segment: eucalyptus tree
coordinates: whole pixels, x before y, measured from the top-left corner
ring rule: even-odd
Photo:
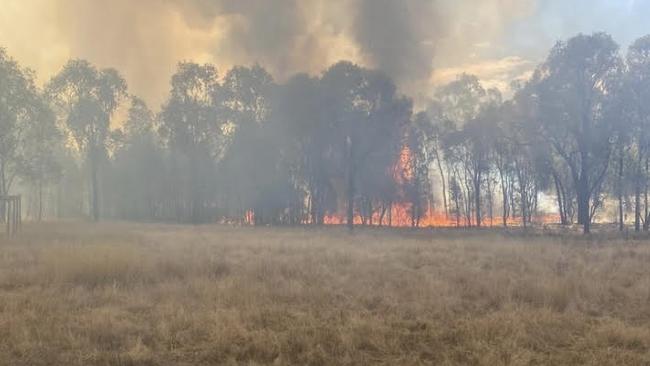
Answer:
[[[335,156],[339,167],[338,174],[345,180],[346,214],[347,225],[351,229],[354,223],[354,201],[359,196],[372,200],[378,194],[375,186],[359,186],[359,179],[367,174],[379,175],[383,173],[382,180],[391,176],[387,172],[401,148],[401,134],[411,115],[411,102],[406,98],[398,96],[396,88],[392,81],[383,74],[377,71],[365,69],[348,62],[339,62],[328,69],[322,77],[321,82],[325,107],[324,119],[334,133],[331,143],[333,156]]]
[[[635,231],[640,231],[643,222],[644,229],[648,228],[650,218],[647,199],[650,152],[650,99],[650,35],[638,39],[630,46],[626,58],[626,72],[623,78],[622,86],[618,94],[618,104],[615,110],[620,123],[616,126],[620,142],[619,164],[622,170],[624,166],[623,159],[629,162],[630,177],[634,193],[634,223]],[[623,187],[625,179],[621,170],[619,183]]]
[[[69,61],[58,74],[53,77],[46,86],[46,93],[56,107],[64,123],[66,130],[75,147],[82,156],[89,169],[89,186],[90,215],[96,221],[100,219],[100,192],[99,171],[100,165],[106,157],[108,140],[110,133],[110,122],[121,102],[127,95],[127,83],[116,70],[111,68],[99,70],[87,61],[78,59]]]
[[[156,117],[143,100],[137,97],[131,97],[131,103],[127,113],[127,117],[117,137],[121,140],[114,153],[110,179],[113,196],[112,200],[116,216],[121,218],[135,220],[151,220],[163,218],[162,205],[169,190],[166,184],[169,177],[168,166],[165,161],[166,153],[163,149],[157,130],[159,128]]]
[[[55,119],[52,111],[41,92],[35,86],[32,71],[22,68],[0,47],[0,195],[8,194],[17,177],[37,190],[36,219],[41,220],[43,213],[43,187],[48,183],[56,179],[60,174],[59,164],[53,152],[58,144],[62,142],[60,134],[55,124]]]
[[[24,159],[24,146],[23,142],[30,123],[35,118],[33,104],[38,98],[31,71],[22,69],[15,60],[8,55],[4,49],[0,47],[0,195],[8,194],[18,174],[18,170]]]
[[[517,124],[516,110],[517,106],[515,101],[511,100],[504,102],[500,109],[500,117],[492,127],[497,133],[497,137],[493,140],[492,153],[492,163],[497,173],[500,186],[501,200],[501,219],[503,227],[507,227],[509,218],[514,214],[513,210],[514,200],[511,200],[511,195],[514,190],[515,181],[516,179],[514,173],[515,169],[513,159],[515,152],[516,142],[514,136],[514,128]]]
[[[304,186],[304,190],[307,197],[307,204],[308,222],[319,225],[324,223],[326,214],[336,214],[337,195],[331,178],[334,174],[334,165],[331,156],[331,142],[334,131],[328,127],[327,121],[323,121],[323,94],[319,79],[305,74],[298,74],[288,80],[286,84],[279,86],[272,113],[272,120],[277,122],[281,135],[285,137],[284,147],[294,168],[293,178],[297,180],[298,186]]]
[[[44,212],[44,189],[50,184],[60,179],[62,174],[62,165],[57,153],[64,148],[63,136],[56,124],[56,117],[48,103],[41,94],[33,94],[29,100],[29,111],[30,117],[19,145],[23,155],[17,170],[21,180],[33,187],[36,192],[36,213],[34,217],[37,221],[41,222]]]
[[[434,128],[429,118],[425,112],[419,112],[414,116],[413,120],[406,129],[405,136],[405,145],[408,149],[409,154],[404,176],[402,178],[405,184],[404,190],[407,202],[410,202],[411,226],[415,227],[419,226],[420,221],[427,211],[427,205],[430,201],[432,188],[430,178],[430,172],[429,168],[432,162],[432,158],[429,154],[430,142],[435,133]]]
[[[431,133],[427,142],[427,147],[428,155],[437,169],[440,178],[442,200],[445,217],[449,218],[449,207],[447,187],[448,186],[449,170],[446,166],[446,161],[444,157],[444,149],[446,134],[455,129],[455,124],[445,116],[442,104],[434,99],[427,108],[427,113],[432,126]]]
[[[394,176],[391,169],[395,164],[396,157],[403,149],[404,143],[403,138],[405,130],[411,122],[413,108],[411,99],[398,94],[397,89],[392,80],[381,72],[374,70],[365,70],[366,78],[362,104],[365,115],[362,137],[352,149],[358,154],[355,158],[360,167],[359,175],[373,178],[359,185],[359,193],[367,199],[374,206],[368,206],[369,217],[374,218],[375,208],[381,204],[382,209],[388,207],[387,203],[394,201]],[[417,165],[419,177],[423,179],[422,165],[424,164],[425,157],[420,157]],[[425,198],[428,191],[425,187],[421,185],[421,191]],[[418,153],[422,153],[422,149],[418,149]],[[422,216],[417,211],[417,216]]]
[[[473,221],[478,226],[482,225],[482,188],[489,174],[491,146],[495,129],[491,125],[497,118],[498,109],[501,103],[501,95],[495,90],[486,90],[481,84],[478,78],[472,75],[462,74],[455,80],[439,89],[435,95],[441,119],[446,120],[449,127],[448,131],[445,135],[445,158],[451,168],[449,174],[454,175],[457,181],[457,185],[462,188],[465,215],[467,224],[471,225]]]
[[[174,192],[173,202],[177,219],[197,223],[208,220],[206,212],[209,205],[208,201],[214,198],[213,194],[216,164],[216,160],[221,153],[224,121],[218,113],[218,105],[215,101],[215,96],[219,94],[221,89],[216,68],[209,64],[202,65],[184,62],[178,64],[176,73],[172,76],[170,94],[160,113],[160,132],[170,151],[172,164]]]
[[[438,89],[435,93],[434,99],[439,105],[445,119],[449,120],[455,123],[458,128],[462,128],[463,124],[476,118],[479,114],[483,104],[488,96],[488,92],[482,85],[479,79],[475,75],[461,74],[454,80]]]
[[[575,190],[578,207],[578,222],[583,225],[584,233],[590,233],[590,226],[596,205],[592,206],[594,200],[598,201],[598,195],[609,166],[612,148],[613,122],[604,111],[608,108],[617,88],[622,67],[622,61],[619,56],[618,46],[608,34],[596,33],[592,35],[579,35],[566,41],[557,43],[544,63],[537,68],[530,83],[532,95],[538,103],[539,113],[535,120],[539,123],[538,130],[553,147],[554,151],[570,171]]]
[[[501,97],[500,93],[495,90],[488,90],[485,99],[479,103],[480,110],[477,116],[473,119],[467,121],[462,130],[465,140],[466,148],[468,152],[465,164],[465,169],[471,178],[472,189],[474,201],[475,219],[476,226],[481,227],[483,216],[482,205],[482,188],[487,181],[488,209],[492,211],[492,192],[490,180],[491,160],[493,153],[492,149],[497,138],[498,129],[495,127],[500,117]]]
[[[236,66],[224,76],[220,105],[228,124],[229,128],[223,159],[220,165],[226,182],[226,188],[230,201],[234,199],[240,216],[249,210],[253,215],[253,222],[258,225],[281,221],[286,222],[287,217],[281,218],[284,207],[293,197],[294,190],[282,156],[282,148],[280,144],[279,126],[271,122],[272,100],[276,85],[268,72],[257,64],[251,67]]]

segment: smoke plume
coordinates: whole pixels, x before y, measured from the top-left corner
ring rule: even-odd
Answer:
[[[188,0],[58,0],[5,0],[4,15],[0,15],[0,45],[8,47],[8,52],[25,64],[35,68],[44,82],[70,58],[85,58],[101,67],[115,67],[126,77],[132,92],[143,97],[156,109],[163,101],[168,91],[168,82],[177,62],[185,60],[215,63],[223,74],[231,65],[259,63],[268,70],[280,81],[297,72],[319,73],[328,66],[342,59],[381,69],[394,78],[403,91],[414,96],[431,94],[434,68],[442,68],[468,61],[468,55],[476,54],[477,48],[490,49],[489,41],[499,34],[509,19],[526,15],[534,6],[534,0],[487,0],[479,2],[443,0]]]

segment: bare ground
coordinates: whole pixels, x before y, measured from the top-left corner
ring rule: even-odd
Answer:
[[[505,236],[496,232],[409,231],[365,230],[349,236],[343,229],[192,227],[165,225],[54,223],[28,226],[18,240],[0,239],[0,365],[416,365],[650,365],[650,242],[610,240],[597,243],[559,237]]]

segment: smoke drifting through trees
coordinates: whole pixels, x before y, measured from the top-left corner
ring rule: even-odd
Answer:
[[[16,179],[38,199],[38,219],[45,199],[49,215],[197,223],[222,222],[246,222],[259,225],[348,223],[394,225],[396,212],[412,226],[432,224],[434,218],[460,226],[531,224],[539,211],[540,193],[555,196],[561,224],[579,222],[587,233],[596,214],[610,197],[618,200],[621,225],[627,211],[633,210],[636,230],[648,229],[648,152],[645,134],[650,114],[641,102],[650,96],[650,37],[635,41],[624,59],[610,36],[600,33],[578,36],[556,45],[529,81],[517,86],[514,97],[504,101],[498,90],[485,88],[477,77],[465,74],[436,90],[425,111],[415,113],[412,101],[399,93],[391,78],[382,72],[346,62],[335,63],[317,78],[301,73],[279,83],[264,68],[236,66],[222,75],[211,64],[180,63],[171,80],[170,94],[159,112],[152,112],[140,98],[130,97],[128,115],[121,128],[112,131],[108,124],[119,103],[126,100],[126,83],[115,69],[99,70],[84,60],[72,61],[40,91],[33,85],[31,74],[17,65],[4,51],[0,54],[0,129],[1,195],[13,192]],[[418,70],[410,70],[404,77],[417,78]]]

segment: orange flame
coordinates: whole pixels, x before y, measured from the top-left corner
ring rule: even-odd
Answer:
[[[408,203],[397,203],[391,206],[390,213],[386,212],[382,220],[381,212],[373,212],[372,224],[368,219],[365,223],[366,225],[379,226],[404,227],[412,227],[414,223],[411,217],[411,205]],[[455,213],[447,215],[443,212],[428,209],[426,213],[421,217],[416,225],[418,227],[444,228],[459,227],[465,227],[469,226],[464,215],[459,216],[457,221]],[[559,215],[545,214],[533,217],[534,224],[550,224],[559,222]],[[503,221],[501,216],[491,217],[483,217],[481,227],[498,227],[503,226]],[[344,215],[329,215],[325,217],[324,222],[327,225],[341,225],[346,224],[346,219]],[[521,217],[509,217],[506,221],[506,225],[516,227],[523,226]],[[360,215],[355,215],[353,220],[355,225],[360,225],[364,224],[363,220]],[[474,217],[471,221],[471,226],[476,226]]]
[[[412,203],[406,202],[394,202],[388,211],[376,210],[372,215],[372,219],[366,219],[355,213],[353,219],[354,225],[362,225],[400,227],[420,227],[443,228],[476,226],[475,216],[468,220],[464,215],[447,214],[433,209],[430,204],[424,215],[417,220],[413,220],[411,213]],[[398,188],[398,196],[404,197],[404,187],[415,179],[415,163],[413,154],[410,148],[404,144],[390,172]],[[343,225],[347,223],[346,216],[340,213],[324,216],[324,225]],[[534,216],[533,221],[537,224],[550,224],[559,222],[559,215],[551,214]],[[498,227],[503,226],[502,216],[482,217],[482,227]],[[255,215],[253,209],[245,212],[242,224],[252,226],[255,222]],[[522,226],[522,217],[510,217],[506,219],[507,226]],[[309,224],[312,222],[308,219],[304,223]]]

